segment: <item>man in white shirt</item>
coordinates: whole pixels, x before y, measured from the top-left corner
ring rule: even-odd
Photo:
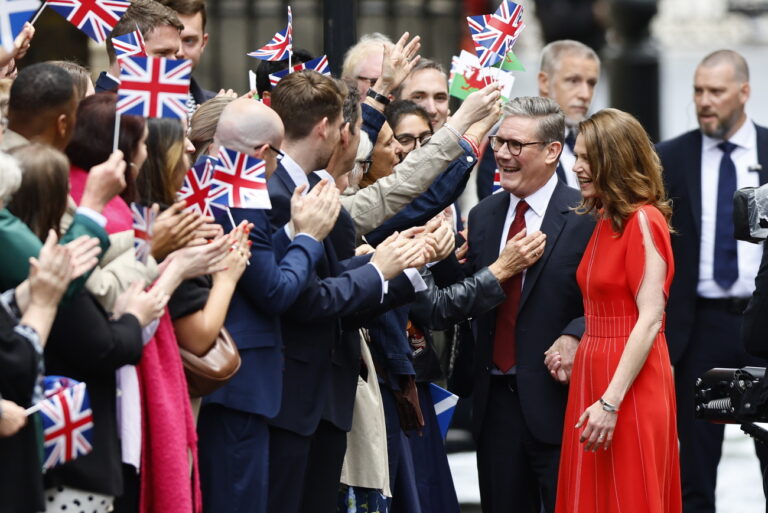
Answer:
[[[713,367],[737,367],[765,364],[747,355],[740,341],[742,313],[754,288],[754,280],[762,255],[762,246],[736,241],[733,236],[733,194],[736,189],[765,183],[768,177],[768,130],[753,123],[746,114],[745,105],[750,95],[749,72],[745,59],[734,51],[720,50],[705,57],[696,69],[694,80],[694,96],[699,128],[657,145],[673,207],[672,225],[677,232],[672,239],[676,274],[670,291],[666,332],[676,379],[683,501],[685,513],[715,511],[715,490],[724,426],[694,419],[694,385],[697,378]],[[757,451],[765,469],[764,447],[758,445]]]
[[[587,116],[600,74],[600,60],[594,50],[580,42],[569,40],[560,40],[547,44],[542,51],[540,70],[537,77],[540,96],[553,99],[557,102],[565,114],[566,126],[564,143],[557,171],[558,178],[569,186],[578,189],[577,179],[572,170],[575,160],[573,151],[579,123]]]

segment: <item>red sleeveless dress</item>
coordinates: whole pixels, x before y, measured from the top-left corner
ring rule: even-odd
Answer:
[[[565,420],[557,496],[556,513],[678,513],[682,511],[676,420],[675,391],[671,365],[664,333],[664,323],[651,348],[646,361],[620,406],[612,445],[608,451],[586,452],[579,439],[582,429],[574,428],[581,414],[604,394],[622,355],[627,339],[637,320],[638,312],[635,300],[644,275],[645,255],[639,215],[637,210],[628,220],[623,234],[619,236],[613,231],[610,219],[599,220],[577,271],[577,279],[584,298],[586,329],[575,356]],[[669,230],[661,212],[653,206],[646,205],[640,208],[646,215],[655,247],[668,266],[663,292],[667,296],[674,272]]]

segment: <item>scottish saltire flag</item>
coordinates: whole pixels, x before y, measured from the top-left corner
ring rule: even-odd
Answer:
[[[136,31],[120,36],[112,37],[112,42],[116,55],[118,61],[120,61],[125,57],[129,56],[142,57],[147,57],[145,42],[140,30],[139,31],[138,26]]]
[[[185,118],[187,114],[187,102],[189,98],[190,77],[192,68],[191,60],[173,60],[162,58],[125,56],[121,61],[120,85],[118,92],[117,113],[150,117]]]
[[[323,55],[323,56],[291,67],[290,70],[286,69],[269,75],[270,84],[274,88],[279,82],[279,81],[290,73],[305,70],[313,70],[325,75],[331,75],[331,73],[328,62],[327,56]]]
[[[430,393],[435,410],[436,419],[443,439],[445,439],[458,401],[458,396],[432,383],[430,385]]]
[[[500,172],[498,168],[494,170],[494,178],[492,188],[492,193],[495,193],[502,189],[501,183]]]
[[[482,66],[491,66],[496,64],[504,58],[511,49],[525,26],[522,21],[523,7],[509,0],[503,0],[500,6],[494,14],[467,17],[467,19],[472,37],[475,43],[476,52]]]
[[[218,163],[214,169],[209,196],[210,202],[222,207],[272,209],[267,189],[265,161],[222,147],[219,152]]]
[[[118,0],[47,0],[46,5],[61,15],[96,42],[100,44],[106,42],[107,38],[130,5],[130,1]]]
[[[131,203],[131,208],[133,220],[134,240],[135,251],[137,260],[146,263],[151,250],[152,229],[155,219],[155,217],[151,207],[142,206],[135,203]]]
[[[206,216],[212,215],[208,198],[211,186],[211,180],[216,159],[206,158],[200,158],[196,164],[186,172],[183,184],[177,195],[177,199],[181,200],[185,200],[186,204],[185,210],[192,210]]]
[[[272,61],[278,61],[288,59],[292,51],[292,14],[291,7],[288,5],[288,23],[286,29],[276,33],[272,40],[262,47],[255,51],[248,53],[247,55],[258,59]]]
[[[46,470],[75,459],[92,451],[93,431],[93,416],[85,383],[59,376],[45,376],[43,382],[45,397],[40,404],[40,413],[42,422],[44,451],[43,468]]]
[[[0,42],[7,52],[12,52],[14,45],[14,40],[22,30],[26,22],[30,20],[43,3],[39,0],[0,0]]]

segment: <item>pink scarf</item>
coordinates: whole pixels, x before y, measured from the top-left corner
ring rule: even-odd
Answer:
[[[142,359],[137,367],[141,384],[143,421],[142,427],[141,493],[140,513],[200,513],[202,509],[197,452],[197,437],[183,368],[171,319],[167,311],[160,320],[156,334],[144,348]],[[193,471],[191,484],[189,456],[191,452]]]
[[[133,230],[133,219],[131,209],[120,196],[116,196],[105,205],[102,213],[107,220],[107,224],[105,228],[108,234],[113,234],[129,230]],[[70,194],[78,206],[81,202],[88,176],[86,171],[76,166],[72,165],[70,168]]]

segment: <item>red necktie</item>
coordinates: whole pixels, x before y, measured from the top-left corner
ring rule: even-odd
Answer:
[[[506,294],[506,300],[498,307],[497,311],[493,352],[493,363],[501,372],[506,373],[516,364],[516,321],[522,290],[522,272],[515,275],[501,285]],[[524,214],[529,207],[525,200],[520,200],[516,207],[514,219],[510,226],[507,236],[507,241],[526,227]]]

